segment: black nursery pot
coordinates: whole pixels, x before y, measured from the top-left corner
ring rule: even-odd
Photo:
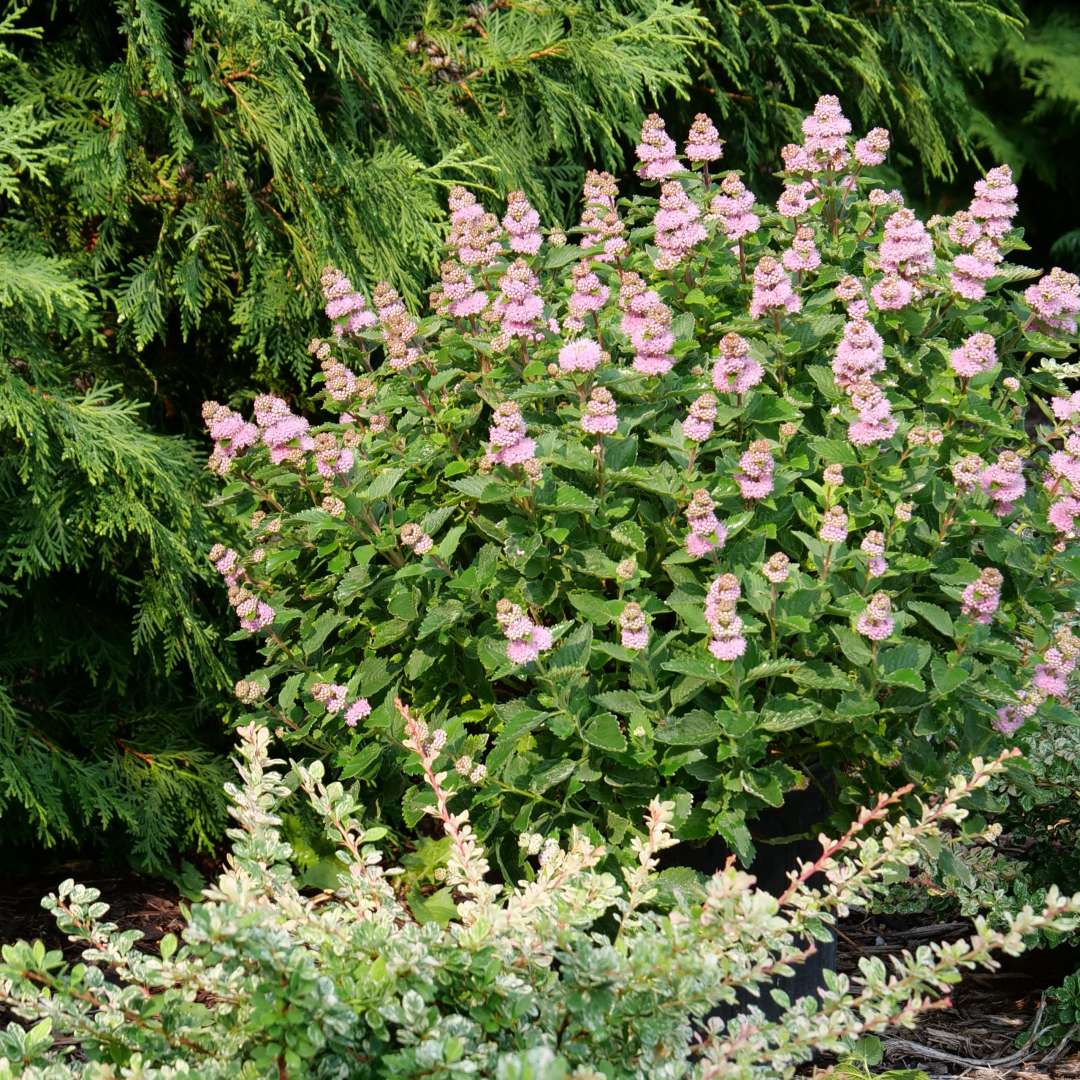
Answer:
[[[800,860],[809,861],[821,855],[820,845],[812,838],[770,843],[773,839],[806,833],[811,826],[825,817],[829,809],[819,790],[813,785],[804,791],[790,793],[783,806],[755,821],[756,857],[748,872],[755,876],[758,887],[778,896],[787,888],[789,871],[795,869]],[[801,997],[813,995],[825,985],[824,976],[825,970],[835,970],[837,957],[836,939],[835,935],[827,942],[816,941],[816,952],[804,962],[796,966],[794,975],[776,979],[771,987],[784,991],[792,1002]],[[731,850],[718,838],[695,848],[681,846],[675,850],[678,863],[709,875],[722,868]],[[783,1011],[768,994],[768,986],[762,985],[758,998],[742,990],[735,1005],[718,1007],[711,1015],[726,1021],[740,1015],[748,1005],[756,1005],[771,1019],[779,1019]]]

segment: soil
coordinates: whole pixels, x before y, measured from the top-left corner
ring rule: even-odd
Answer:
[[[921,1069],[934,1080],[1080,1080],[1080,1040],[1055,1047],[1025,1050],[1021,1040],[1038,1015],[1046,991],[1080,966],[1080,949],[1059,948],[1032,952],[1014,960],[1006,957],[1000,971],[969,973],[954,992],[952,1007],[928,1013],[915,1030],[890,1033],[884,1040],[886,1057],[879,1069]],[[136,928],[144,932],[143,946],[153,946],[165,933],[179,933],[184,925],[180,907],[183,901],[175,887],[168,882],[122,873],[95,877],[93,864],[71,863],[50,874],[0,882],[0,941],[41,938],[49,948],[60,948],[70,960],[76,960],[81,949],[59,934],[51,917],[40,906],[40,899],[67,876],[102,890],[102,899],[111,906],[107,917],[124,929]],[[970,925],[961,921],[928,925],[925,918],[856,916],[840,925],[838,936],[838,970],[855,974],[860,956],[886,956],[934,940],[950,940],[970,932]]]

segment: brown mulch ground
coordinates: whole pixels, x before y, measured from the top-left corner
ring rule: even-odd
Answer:
[[[1034,951],[1015,959],[1005,958],[999,972],[970,972],[953,993],[953,1007],[928,1013],[914,1031],[896,1032],[884,1038],[886,1056],[881,1068],[921,1069],[934,1078],[980,1080],[1080,1080],[1080,1032],[1063,1045],[1038,1050],[1017,1045],[1036,1019],[1046,991],[1080,966],[1080,950],[1059,949]],[[970,933],[970,925],[960,922],[925,925],[925,919],[857,917],[842,926],[838,944],[838,967],[842,972],[855,972],[859,956],[876,955],[882,957],[929,942],[954,939]]]
[[[1031,953],[1005,963],[999,972],[969,974],[953,995],[953,1007],[928,1014],[917,1029],[885,1038],[886,1056],[881,1068],[922,1069],[936,1080],[1080,1080],[1080,1031],[1075,1042],[1049,1049],[1017,1051],[1017,1041],[1036,1019],[1045,991],[1080,966],[1080,951],[1061,948]],[[101,890],[103,900],[111,906],[107,917],[123,929],[136,928],[144,932],[144,944],[152,946],[166,933],[179,933],[183,927],[178,890],[170,883],[129,874],[97,875],[90,863],[73,863],[43,876],[0,882],[0,941],[41,938],[51,948],[61,948],[70,960],[76,960],[81,949],[59,934],[51,918],[38,901],[67,875]],[[928,925],[917,917],[858,917],[842,925],[838,943],[838,969],[854,973],[860,955],[883,956],[933,940],[946,940],[964,935],[971,928],[963,922]]]

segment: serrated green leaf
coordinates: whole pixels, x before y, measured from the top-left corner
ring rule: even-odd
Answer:
[[[636,523],[629,521],[622,521],[615,525],[610,532],[612,540],[623,546],[628,547],[637,552],[644,552],[646,548],[646,537],[644,532]]]
[[[612,752],[623,752],[626,748],[627,742],[617,719],[610,711],[593,716],[586,724],[582,732],[583,739],[591,745]]]
[[[916,601],[909,601],[906,606],[910,610],[919,615],[924,619],[940,633],[950,638],[954,637],[955,632],[951,616],[944,608],[931,603]]]

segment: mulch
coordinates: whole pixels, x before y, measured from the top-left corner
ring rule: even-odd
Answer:
[[[1080,1032],[1075,1033],[1076,1041],[1041,1049],[1024,1046],[1022,1037],[1040,1017],[1046,991],[1080,966],[1080,949],[1056,948],[1005,959],[999,972],[970,972],[954,992],[952,1007],[928,1013],[915,1030],[891,1033],[884,1038],[885,1058],[880,1069],[920,1069],[936,1080],[1080,1080]],[[82,948],[59,933],[51,917],[40,906],[40,898],[68,876],[101,890],[101,899],[111,905],[107,918],[125,929],[137,928],[144,933],[143,947],[152,947],[167,933],[179,934],[185,924],[180,911],[181,896],[171,883],[130,874],[96,875],[94,865],[73,863],[49,874],[0,882],[0,941],[41,938],[49,948],[60,948],[69,960],[76,960]],[[970,932],[970,924],[961,921],[928,925],[916,916],[891,917],[855,916],[841,925],[838,937],[838,970],[853,974],[862,955],[882,957],[932,941],[955,939]]]

